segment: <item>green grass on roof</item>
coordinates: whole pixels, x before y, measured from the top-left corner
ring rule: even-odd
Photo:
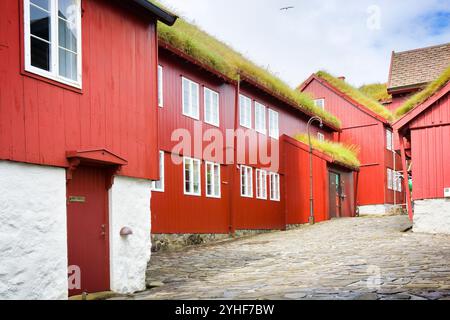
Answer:
[[[434,81],[429,84],[425,89],[414,95],[406,101],[398,108],[397,108],[394,115],[398,118],[402,116],[407,113],[414,108],[425,101],[435,93],[447,84],[450,80],[450,64],[445,71]]]
[[[334,162],[356,169],[358,169],[360,165],[360,162],[358,158],[359,148],[355,145],[347,145],[340,143],[333,142],[325,140],[326,141],[321,141],[311,136],[312,147],[326,154],[332,158]],[[299,141],[308,144],[308,134],[298,134],[294,137]]]
[[[295,90],[266,69],[258,66],[249,60],[226,44],[218,40],[205,32],[198,27],[180,18],[179,18],[174,26],[170,27],[158,22],[158,35],[159,39],[169,44],[198,61],[235,80],[238,79],[238,74],[243,74],[270,91],[290,101],[300,109],[322,117],[324,121],[339,128],[341,124],[339,119],[333,115],[315,106],[313,101],[310,96]]]
[[[374,84],[369,84],[361,86],[359,89],[361,92],[379,102],[388,101],[392,99],[392,95],[390,95],[387,91],[387,84],[385,83],[372,83]]]
[[[318,77],[326,81],[346,95],[348,96],[360,104],[366,107],[378,115],[388,120],[393,120],[393,115],[388,109],[372,98],[366,95],[354,87],[347,83],[343,80],[339,79],[324,71],[320,71],[316,73]]]

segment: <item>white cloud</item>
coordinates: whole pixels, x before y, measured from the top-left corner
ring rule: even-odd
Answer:
[[[319,0],[315,1],[297,0],[231,0],[224,1],[198,0],[163,0],[162,2],[189,20],[194,22],[211,34],[224,41],[260,65],[267,67],[292,86],[296,86],[314,72],[320,69],[324,69],[336,75],[345,75],[350,82],[356,85],[372,82],[387,82],[391,50],[399,51],[447,42],[450,38],[450,27],[437,29],[426,18],[438,12],[450,12],[450,1],[434,0],[404,0],[400,1],[384,0]],[[292,10],[280,11],[279,9],[286,6],[294,6]],[[378,12],[379,7],[379,29],[378,26]]]

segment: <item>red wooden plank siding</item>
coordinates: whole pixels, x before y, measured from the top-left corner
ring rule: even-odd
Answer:
[[[385,130],[389,127],[380,121],[358,108],[342,96],[337,94],[325,85],[314,79],[302,91],[311,93],[314,98],[325,98],[325,109],[335,115],[342,121],[342,133],[337,135],[337,139],[342,142],[359,146],[359,158],[361,162],[361,167],[359,177],[357,196],[357,205],[370,205],[390,203],[394,203],[394,191],[388,189],[387,182],[387,168],[394,169],[392,152],[386,149],[386,135]],[[397,192],[396,197],[396,203],[404,203],[404,193]],[[401,167],[400,156],[396,155],[396,169],[400,171]]]
[[[67,150],[76,149],[80,150],[98,148],[106,148],[128,160],[128,165],[124,167],[120,174],[140,178],[156,179],[158,175],[157,156],[157,140],[156,49],[155,21],[148,18],[140,18],[133,13],[126,11],[121,5],[107,0],[83,1],[82,35],[83,47],[83,87],[81,93],[64,87],[21,74],[21,50],[23,39],[20,28],[22,22],[20,1],[0,1],[0,11],[4,14],[0,23],[0,109],[0,159],[64,167],[68,165],[65,156]]]
[[[200,142],[201,148],[194,149],[194,130],[220,129],[225,139],[227,129],[233,129],[235,125],[235,107],[236,87],[235,83],[227,83],[215,76],[175,55],[165,48],[159,48],[159,63],[163,68],[163,84],[164,100],[163,107],[159,109],[159,148],[165,151],[165,189],[164,193],[154,192],[152,196],[152,233],[228,233],[231,227],[238,230],[247,229],[283,229],[286,223],[285,198],[287,181],[282,167],[275,171],[280,172],[280,185],[281,197],[280,201],[270,201],[269,175],[267,179],[267,200],[256,199],[256,168],[268,169],[258,158],[256,163],[250,163],[250,153],[259,154],[259,148],[267,149],[269,155],[277,150],[271,150],[271,142],[278,142],[266,135],[257,133],[255,129],[239,128],[245,131],[252,130],[258,138],[258,144],[253,146],[246,144],[245,161],[237,161],[253,168],[253,198],[240,197],[240,173],[238,165],[225,165],[225,159],[219,159],[222,166],[222,199],[208,199],[205,194],[205,181],[204,160],[216,161],[201,153],[210,142]],[[254,105],[255,101],[279,113],[279,129],[280,137],[285,134],[291,136],[306,131],[307,116],[267,94],[243,82],[239,92],[252,100],[252,127],[255,128]],[[191,133],[191,153],[184,150],[182,155],[190,156],[203,160],[201,175],[202,193],[200,197],[183,195],[183,165],[174,165],[170,160],[173,147],[179,142],[171,140],[172,133],[181,127]],[[200,120],[195,120],[182,114],[182,76],[199,84]],[[220,109],[220,124],[219,129],[204,122],[204,86],[219,93]],[[328,177],[323,171],[314,169],[319,181],[327,181]],[[322,208],[318,217],[318,222],[326,219],[327,208]],[[325,128],[320,130],[329,139],[333,139],[333,132]],[[315,136],[319,130],[317,126],[312,126],[311,132]],[[267,110],[266,123],[268,128],[269,118]],[[325,197],[322,206],[328,205]]]
[[[413,183],[413,200],[439,198],[443,198],[444,194],[444,188],[450,187],[450,150],[445,147],[450,135],[450,95],[448,92],[444,97],[439,100],[431,107],[421,114],[408,125],[411,130],[412,165]]]

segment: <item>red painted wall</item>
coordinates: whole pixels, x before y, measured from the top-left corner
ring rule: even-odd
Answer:
[[[237,165],[226,165],[225,159],[219,159],[222,166],[222,199],[208,199],[205,194],[205,175],[203,162],[201,175],[202,191],[201,197],[183,195],[183,175],[182,166],[171,163],[169,154],[173,152],[173,148],[178,142],[171,141],[172,134],[176,129],[183,128],[193,133],[195,129],[194,123],[201,124],[202,129],[217,128],[204,123],[203,87],[207,87],[220,93],[220,130],[233,129],[235,124],[235,110],[236,84],[227,83],[163,48],[159,48],[159,63],[163,68],[163,78],[164,106],[159,109],[159,148],[166,152],[165,172],[166,178],[166,189],[164,193],[154,192],[152,196],[152,233],[227,233],[231,224],[234,229],[282,229],[285,225],[285,193],[284,184],[286,180],[282,167],[279,171],[280,177],[281,201],[269,201],[269,176],[267,180],[268,200],[256,199],[256,168],[265,167],[261,162],[250,165],[253,169],[253,198],[240,197],[240,172]],[[243,84],[239,92],[263,104],[267,107],[279,112],[280,136],[284,134],[290,135],[305,132],[308,118],[299,112],[247,84]],[[200,84],[200,121],[182,115],[182,76]],[[257,152],[260,145],[267,145],[273,138],[257,133],[260,138],[259,144],[251,149],[247,144],[246,151],[247,157],[243,164],[249,165],[248,153]],[[209,142],[201,143],[202,147],[195,152],[193,137],[191,155],[198,159],[215,161],[202,155],[202,150]],[[331,140],[333,133],[323,128],[322,132]],[[252,106],[252,124],[254,128],[254,100]],[[311,132],[317,134],[318,127],[313,126]],[[266,113],[267,126],[269,121]]]
[[[450,95],[448,92],[446,95],[411,122],[409,126],[411,131],[412,164],[413,186],[413,200],[440,198],[444,198],[444,188],[450,187],[450,150],[448,147],[448,141],[450,137]]]
[[[310,195],[309,174],[309,152],[303,147],[301,147],[302,144],[286,137],[283,144],[284,152],[284,167],[286,179],[286,206],[286,220],[287,224],[303,224],[309,222],[310,208],[309,199]],[[327,160],[316,153],[313,157],[313,171],[314,181],[313,185],[314,203],[314,215],[317,222],[323,221],[328,219],[328,179]]]
[[[359,158],[361,162],[357,195],[357,205],[370,205],[390,203],[394,202],[394,192],[387,189],[387,168],[393,168],[392,153],[386,149],[386,138],[385,133],[386,125],[369,114],[356,107],[352,103],[323,84],[316,80],[312,80],[302,91],[312,94],[314,98],[324,98],[326,110],[337,116],[342,121],[342,133],[336,135],[336,140],[349,144],[353,144],[359,146]],[[404,193],[397,192],[397,203],[404,203]],[[401,166],[400,156],[396,155],[397,169],[400,170]]]
[[[64,167],[68,165],[65,156],[66,150],[79,150],[105,148],[129,161],[120,174],[140,178],[156,179],[158,175],[157,131],[156,62],[157,58],[155,21],[145,18],[140,18],[115,2],[105,0],[83,1],[82,5],[84,10],[82,20],[83,87],[81,92],[48,83],[22,72],[22,51],[23,36],[21,30],[22,19],[21,6],[22,1],[6,0],[0,2],[0,11],[2,15],[0,22],[0,159]]]

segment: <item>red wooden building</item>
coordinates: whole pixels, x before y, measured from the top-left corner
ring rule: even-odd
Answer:
[[[159,145],[161,152],[161,180],[155,183],[152,196],[152,233],[157,235],[172,234],[226,234],[241,230],[258,230],[285,229],[287,224],[308,223],[309,209],[309,175],[303,175],[308,167],[308,148],[302,143],[293,141],[292,136],[306,132],[306,125],[313,113],[300,109],[295,103],[260,84],[252,75],[241,72],[238,79],[224,74],[162,39],[159,45],[160,104],[159,113]],[[351,170],[335,164],[332,158],[317,151],[323,161],[314,160],[315,178],[317,183],[315,220],[321,221],[329,218],[328,206],[328,168],[333,165],[345,175]],[[339,127],[325,121],[322,129],[315,123],[311,128],[311,135],[332,140],[334,132],[339,131]],[[206,154],[210,139],[201,139],[208,131],[214,130],[218,135],[213,138],[221,141],[223,153]],[[256,139],[256,144],[245,143],[245,151],[240,152],[238,138],[233,138],[231,146],[226,142],[230,132],[233,136],[236,130]],[[335,216],[350,216],[354,214],[352,191],[348,191],[348,198],[341,197],[343,205],[341,214],[336,208]],[[190,145],[183,149],[178,148],[179,136],[173,134],[184,128]],[[257,155],[266,150],[271,157],[272,163],[266,163]],[[350,190],[354,180],[346,179]],[[285,190],[294,186],[299,193]],[[289,165],[285,152],[289,148]],[[297,165],[291,168],[292,160]],[[333,200],[336,205],[336,196]]]
[[[414,94],[420,91],[441,74],[450,63],[450,43],[400,52],[392,52],[389,74],[388,85],[388,93],[392,95],[392,102],[385,105],[393,111],[399,107],[409,98]]]
[[[149,214],[151,181],[158,178],[157,106],[157,49],[156,20],[172,25],[177,17],[146,1],[74,0],[5,0],[0,2],[0,115],[0,234],[0,259],[2,264],[0,297],[6,299],[58,299],[82,292],[105,291],[131,292],[145,288],[145,272],[150,253]]]
[[[421,232],[450,234],[450,145],[449,141],[450,135],[450,63],[443,74],[425,90],[423,95],[413,97],[405,102],[408,106],[409,111],[398,120],[393,125],[399,136],[403,162],[405,170],[404,175],[410,175],[412,179],[412,195],[407,194],[409,206],[409,213],[414,222],[413,231]],[[405,183],[405,189],[409,184]],[[411,169],[408,173],[406,168]]]
[[[382,214],[391,209],[393,205],[405,204],[404,194],[400,178],[401,165],[400,156],[394,152],[393,131],[388,119],[389,111],[375,101],[371,101],[370,104],[377,104],[376,113],[373,108],[369,108],[367,101],[362,101],[356,90],[345,83],[344,79],[337,79],[323,72],[319,72],[309,77],[298,89],[304,92],[311,94],[318,105],[338,117],[342,123],[341,132],[335,134],[335,140],[349,144],[358,146],[360,150],[359,155],[361,163],[357,184],[356,198],[360,214]]]

